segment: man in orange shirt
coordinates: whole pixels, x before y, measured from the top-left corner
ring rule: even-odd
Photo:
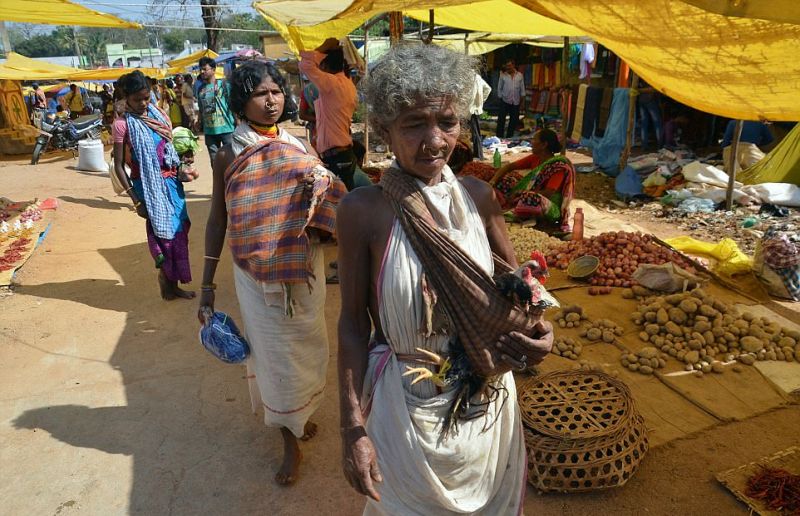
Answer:
[[[343,52],[335,38],[330,38],[315,50],[301,52],[300,71],[306,75],[319,91],[319,96],[314,103],[317,136],[316,149],[327,168],[339,176],[350,191],[354,188],[353,180],[356,164],[350,127],[356,106],[356,89],[351,79],[344,73],[345,63]]]

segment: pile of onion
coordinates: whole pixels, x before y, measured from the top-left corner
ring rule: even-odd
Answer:
[[[592,255],[598,257],[600,261],[599,267],[590,280],[592,286],[631,287],[637,283],[631,277],[640,265],[645,264],[658,265],[671,262],[678,266],[693,272],[691,264],[685,257],[655,242],[651,235],[619,231],[606,233],[586,239],[569,242],[555,249],[551,249],[547,255],[548,266],[565,270],[573,259],[586,255]]]

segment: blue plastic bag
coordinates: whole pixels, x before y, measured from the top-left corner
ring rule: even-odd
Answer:
[[[617,197],[622,200],[627,201],[643,195],[642,179],[632,167],[628,166],[615,178],[615,189]]]
[[[224,362],[233,364],[243,362],[249,354],[249,346],[231,317],[223,312],[214,312],[209,315],[210,310],[203,312],[205,323],[200,331],[200,341],[207,350],[217,358]]]

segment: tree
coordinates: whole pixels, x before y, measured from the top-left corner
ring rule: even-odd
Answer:
[[[221,20],[225,10],[219,7],[218,0],[200,0],[202,18],[206,29],[207,43],[207,49],[217,52],[219,45],[219,39],[220,31],[218,29],[221,25]]]
[[[41,34],[25,37],[25,32],[14,30],[10,32],[9,37],[16,52],[29,57],[51,57],[73,55],[74,49],[72,29],[68,27],[58,27],[47,34]]]
[[[273,30],[271,26],[262,16],[251,13],[239,13],[225,16],[222,21],[223,26],[232,28],[254,30],[265,32]],[[258,32],[224,32],[221,37],[221,41],[228,44],[232,43],[236,43],[249,45],[257,49],[261,46],[260,35]]]

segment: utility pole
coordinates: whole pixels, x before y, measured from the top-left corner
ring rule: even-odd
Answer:
[[[78,59],[79,67],[83,66],[80,47],[76,31],[74,25],[72,28],[72,32],[75,52]]]
[[[4,21],[0,21],[0,36],[2,39],[3,49],[6,56],[13,50],[10,41]]]

